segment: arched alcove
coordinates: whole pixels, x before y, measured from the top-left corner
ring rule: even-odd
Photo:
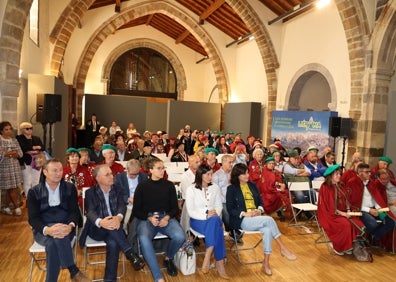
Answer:
[[[286,98],[287,110],[312,110],[317,111],[336,110],[336,102],[337,98],[334,81],[329,71],[324,66],[317,64],[309,64],[297,71],[290,83],[287,92]]]

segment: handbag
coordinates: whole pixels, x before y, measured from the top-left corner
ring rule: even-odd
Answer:
[[[190,275],[195,273],[196,271],[196,254],[190,241],[187,240],[179,251],[176,253],[175,258],[175,263],[178,268],[182,273],[184,275]]]

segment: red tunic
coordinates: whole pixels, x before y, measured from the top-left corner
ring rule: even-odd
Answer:
[[[263,201],[266,214],[270,214],[282,208],[285,208],[285,213],[290,215],[291,207],[290,200],[288,196],[288,192],[286,189],[283,191],[278,190],[276,186],[276,182],[282,183],[282,179],[280,175],[277,171],[272,171],[260,165],[257,160],[253,160],[249,166],[249,180],[255,183],[259,191]]]
[[[357,176],[348,181],[347,186],[347,192],[349,195],[351,204],[355,210],[360,210],[361,208],[363,198],[364,186],[362,180]],[[367,185],[367,188],[373,198],[380,207],[383,208],[388,206],[387,203],[386,188],[378,181],[374,181],[370,180]],[[393,252],[396,241],[394,234],[395,230],[392,230],[380,239],[380,242],[389,250]],[[391,211],[388,211],[387,214],[390,219],[396,220],[396,218]]]
[[[356,176],[357,174],[357,172],[353,169],[349,169],[347,170],[342,174],[341,178],[341,182],[345,185],[348,181],[350,179]]]
[[[120,173],[123,173],[125,171],[124,167],[120,164],[116,162],[112,162],[114,163],[110,166],[110,168],[112,172],[113,176],[115,176]],[[105,162],[104,161],[98,164],[96,165],[105,164]]]
[[[76,171],[73,173],[71,172],[71,168],[69,164],[68,164],[64,167],[63,172],[63,178],[68,182],[73,182],[76,186],[78,191],[82,191],[83,186],[84,187],[90,187],[94,185],[95,183],[87,167],[78,164]],[[80,192],[78,194],[78,203],[81,208],[82,208],[82,196]]]
[[[353,241],[356,240],[357,236],[364,234],[363,229],[364,225],[358,217],[347,218],[335,213],[336,209],[342,211],[347,211],[345,193],[341,193],[341,188],[337,188],[337,207],[335,201],[335,194],[336,190],[334,186],[329,186],[323,183],[319,191],[318,207],[317,214],[319,223],[324,229],[332,243],[334,249],[338,252],[342,252],[350,250],[353,248]]]
[[[371,172],[370,177],[371,180],[376,180],[378,177],[378,172],[379,168],[377,164],[375,167],[371,168]],[[395,180],[395,178],[394,173],[389,169],[385,169],[387,170],[389,175],[391,179]]]

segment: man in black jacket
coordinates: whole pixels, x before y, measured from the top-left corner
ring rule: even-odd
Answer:
[[[43,167],[43,172],[45,179],[40,183],[29,190],[27,199],[28,207],[28,219],[29,223],[32,227],[35,241],[44,246],[46,251],[46,281],[57,281],[61,266],[69,269],[72,281],[81,281],[85,282],[90,281],[86,276],[81,273],[75,264],[71,245],[71,241],[75,234],[74,229],[78,223],[80,215],[77,198],[77,191],[73,184],[64,181],[62,177],[63,173],[63,167],[61,162],[56,159],[50,159]]]
[[[137,270],[141,269],[144,265],[143,261],[132,252],[132,247],[127,240],[122,228],[122,221],[124,217],[126,208],[122,194],[113,186],[114,178],[110,167],[106,164],[95,166],[94,174],[97,184],[86,191],[85,202],[86,215],[87,219],[80,239],[80,243],[83,247],[88,234],[92,239],[99,241],[105,241],[106,245],[106,264],[104,276],[104,281],[117,281],[117,272],[119,257],[119,250],[123,251],[127,259],[132,263],[133,267]]]

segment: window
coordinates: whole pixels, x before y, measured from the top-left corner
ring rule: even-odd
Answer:
[[[39,46],[39,0],[33,0],[32,5],[30,9],[29,22],[29,35],[31,40],[38,46]]]
[[[174,70],[169,61],[162,55],[156,51],[148,48],[137,48],[128,51],[121,55],[115,62],[112,67],[110,75],[109,92],[110,95],[114,94],[146,97],[177,98],[176,78]]]

